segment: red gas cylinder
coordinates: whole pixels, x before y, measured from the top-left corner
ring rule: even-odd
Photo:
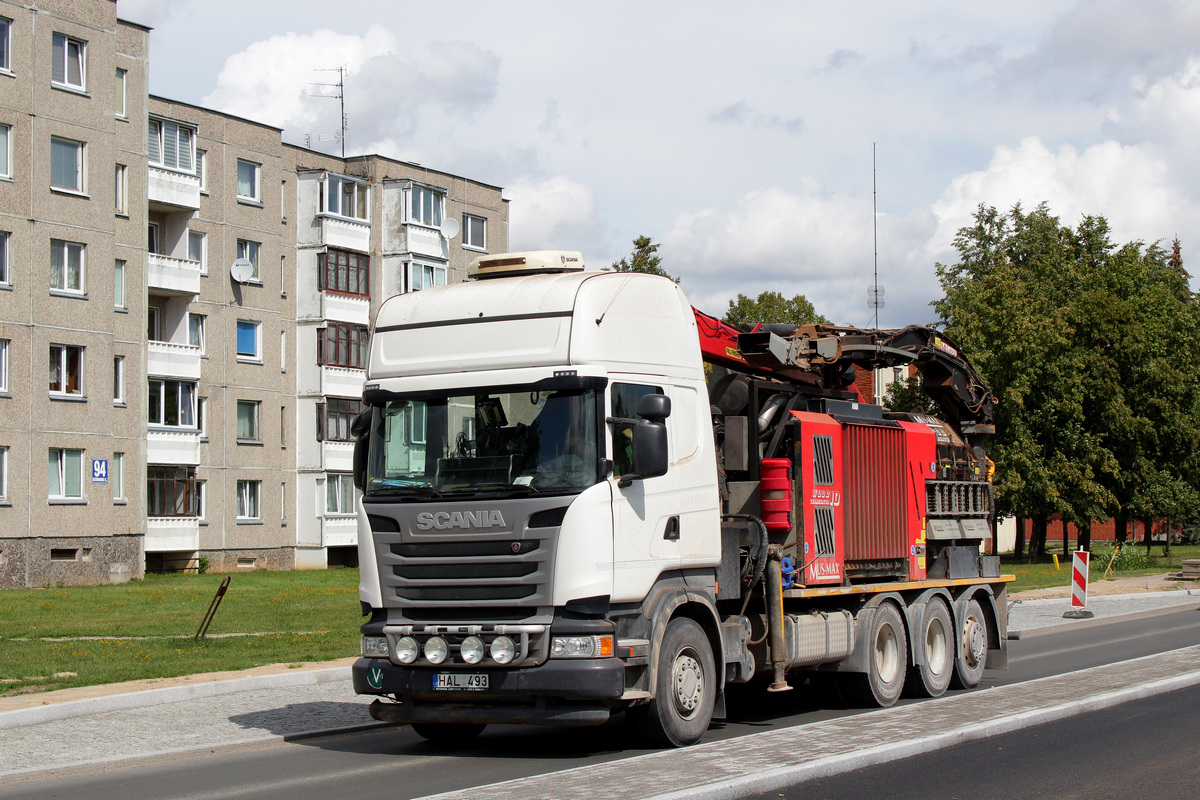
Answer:
[[[762,518],[768,530],[772,532],[789,532],[792,527],[791,511],[792,505],[791,463],[789,459],[762,459],[760,470],[760,490]]]

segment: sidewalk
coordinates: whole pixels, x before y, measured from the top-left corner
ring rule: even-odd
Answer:
[[[350,659],[292,669],[285,664],[234,674],[225,673],[66,690],[0,700],[0,777],[97,761],[111,761],[226,746],[284,740],[321,731],[376,725],[366,709],[371,699],[354,694],[349,677]],[[1192,603],[1200,607],[1200,590],[1106,595],[1089,598],[1089,606],[1098,620]],[[1062,614],[1071,607],[1066,597],[1023,599],[1010,609],[1010,629],[1024,631],[1061,624],[1089,624],[1087,620],[1064,620]]]

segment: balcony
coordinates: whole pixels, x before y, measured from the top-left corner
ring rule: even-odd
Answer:
[[[200,434],[198,430],[178,429],[174,430],[152,429],[147,432],[147,464],[174,464],[186,466],[198,466],[200,462]]]
[[[201,289],[201,262],[182,259],[150,252],[148,256],[148,285],[151,290],[168,294],[195,296],[199,294]]]
[[[326,518],[322,520],[322,543],[325,547],[342,546],[353,546],[357,544],[357,517],[340,517]]]
[[[197,551],[199,547],[199,519],[195,517],[148,517],[146,521],[147,527],[144,544],[145,552]]]
[[[157,167],[149,166],[148,200],[152,208],[156,205],[169,207],[166,210],[176,210],[182,208],[196,210],[200,209],[200,180],[198,176]]]
[[[367,326],[370,324],[370,303],[369,298],[345,295],[327,291],[321,293],[322,303],[322,317],[327,320]]]
[[[322,366],[321,371],[321,382],[320,393],[327,396],[360,398],[362,394],[362,387],[365,381],[365,370],[328,366]]]
[[[201,349],[197,346],[161,341],[149,341],[147,347],[147,374],[156,377],[176,378],[187,380],[199,380],[201,375]]]
[[[416,224],[409,223],[402,226],[404,231],[405,247],[410,253],[441,259],[448,259],[448,241],[441,234],[437,228],[431,228]]]
[[[321,243],[331,247],[366,252],[370,251],[370,227],[369,223],[325,215],[318,216],[321,227]]]
[[[354,442],[324,441],[321,443],[322,455],[322,464],[325,470],[339,472],[353,472],[353,456]]]

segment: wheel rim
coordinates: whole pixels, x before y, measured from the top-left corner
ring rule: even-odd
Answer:
[[[884,625],[880,629],[876,638],[875,647],[876,664],[879,677],[884,683],[891,683],[895,681],[900,670],[899,651],[897,636],[891,625]]]
[[[964,658],[968,666],[973,669],[979,665],[986,655],[986,634],[980,620],[974,616],[970,616],[965,621],[963,637],[964,651]]]
[[[925,650],[926,662],[931,673],[939,675],[946,671],[949,661],[949,649],[947,645],[948,638],[946,630],[941,619],[933,619],[926,630]]]
[[[673,697],[676,709],[682,718],[690,719],[698,713],[704,693],[704,678],[702,668],[696,654],[690,648],[681,652],[675,659],[672,670]]]

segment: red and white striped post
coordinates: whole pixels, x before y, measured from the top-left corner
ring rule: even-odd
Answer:
[[[1076,550],[1073,555],[1072,576],[1072,609],[1064,613],[1064,618],[1093,618],[1094,614],[1086,609],[1090,555],[1088,551]]]

